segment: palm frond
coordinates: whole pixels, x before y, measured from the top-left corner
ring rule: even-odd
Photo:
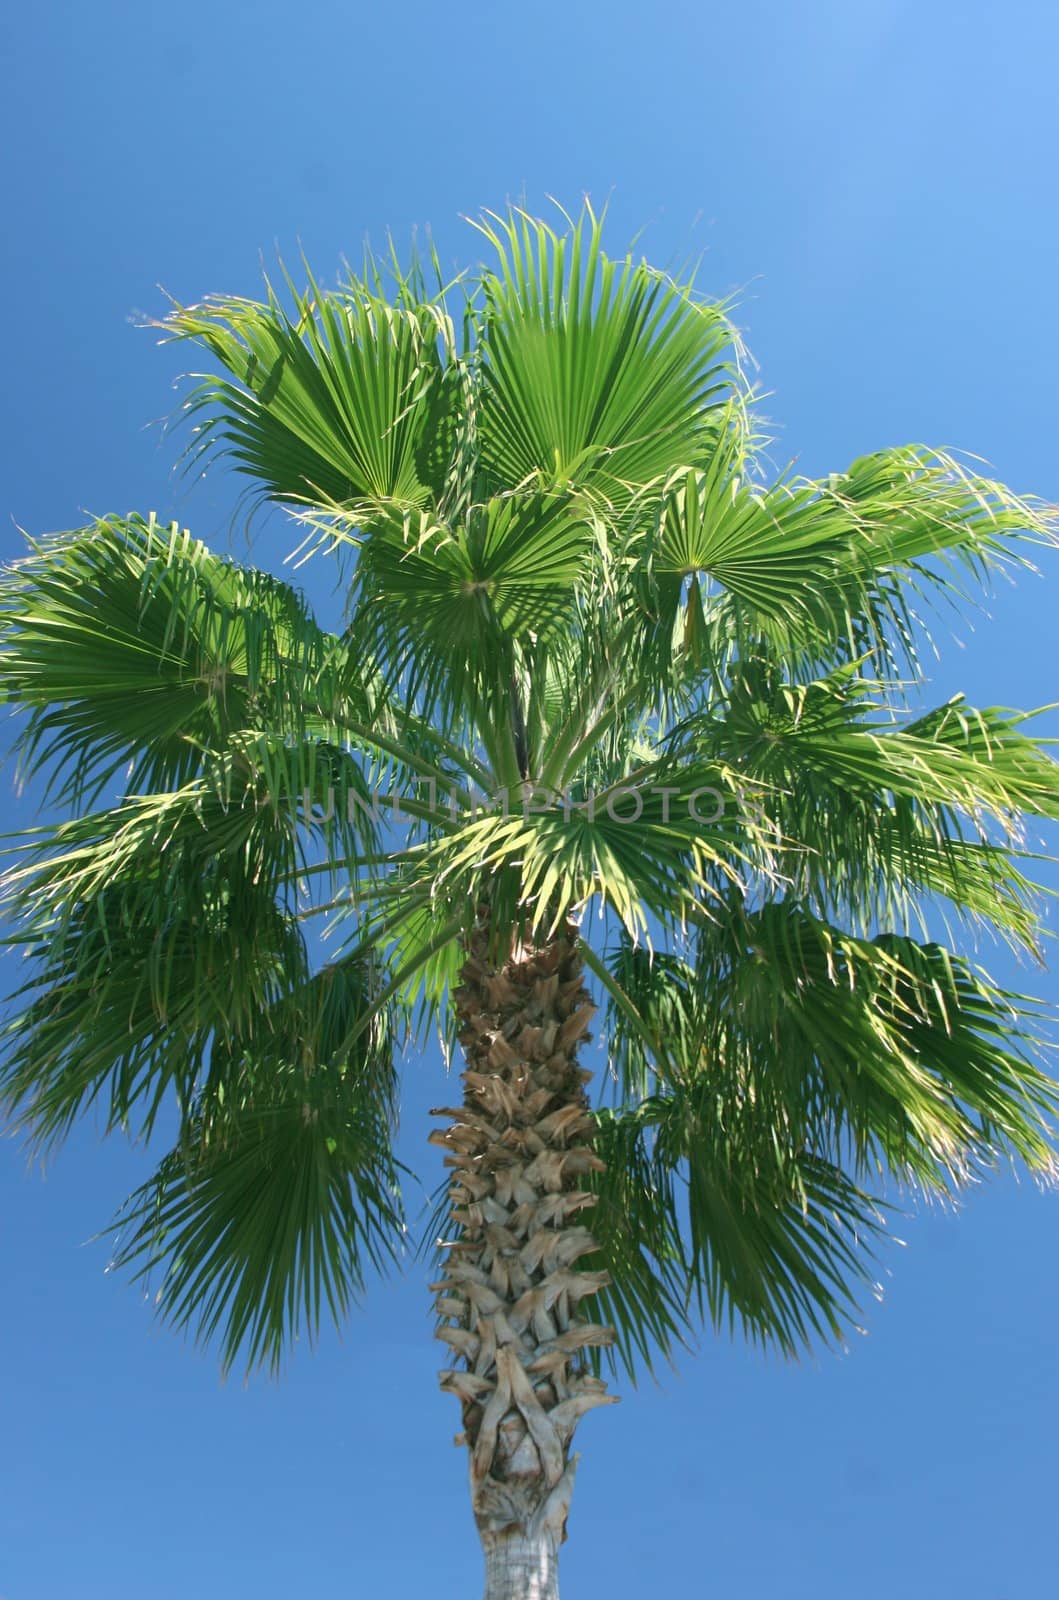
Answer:
[[[352,275],[335,291],[325,292],[311,279],[301,292],[288,280],[289,311],[270,285],[264,302],[216,296],[197,306],[175,308],[162,326],[174,336],[200,343],[231,376],[202,378],[185,407],[195,426],[192,459],[224,454],[268,496],[287,504],[340,506],[384,500],[415,504],[442,492],[449,464],[446,440],[456,445],[458,385],[447,375],[446,358],[454,346],[454,330],[441,293],[429,295],[418,265],[395,275],[388,295],[381,266],[369,259],[364,276]]]
[[[597,1180],[603,1217],[620,1207],[623,1221],[600,1256],[627,1275],[607,1306],[628,1341],[647,1338],[669,1352],[675,1335],[696,1313],[791,1355],[817,1340],[840,1341],[857,1316],[858,1296],[873,1285],[874,1248],[884,1226],[881,1206],[833,1163],[783,1146],[749,1108],[740,1113],[730,1106],[722,1123],[708,1082],[681,1086],[601,1117],[599,1143],[609,1170]]]
[[[167,1093],[189,1104],[210,1050],[252,1032],[263,1009],[308,970],[309,957],[300,925],[299,885],[315,857],[322,854],[332,880],[349,876],[373,842],[375,825],[359,768],[346,752],[322,743],[291,744],[261,733],[230,740],[226,756],[205,763],[204,773],[176,791],[134,796],[111,808],[38,830],[21,844],[2,882],[2,902],[14,930],[7,941],[24,949],[30,973],[14,997],[23,1004],[6,1029],[10,1049],[0,1075],[0,1091],[11,1106],[18,1106],[36,1140],[48,1146],[63,1137],[76,1117],[91,1104],[103,1103],[106,1126],[128,1128],[136,1115],[147,1133]]]
[[[886,703],[885,687],[847,667],[802,685],[784,681],[773,668],[752,667],[732,675],[725,702],[675,728],[670,747],[724,760],[761,787],[746,799],[766,838],[772,833],[767,864],[794,891],[862,925],[906,922],[923,913],[928,897],[944,897],[958,914],[995,928],[1035,951],[1041,933],[1036,890],[1020,870],[1024,816],[1059,817],[1059,769],[1044,742],[1025,733],[1027,714],[971,707],[960,697],[913,720]]]
[[[118,1239],[113,1265],[146,1280],[159,1275],[155,1303],[164,1319],[206,1341],[219,1337],[226,1368],[242,1357],[249,1368],[262,1362],[274,1368],[303,1327],[313,1338],[325,1313],[340,1323],[353,1299],[363,1291],[367,1269],[381,1270],[400,1250],[404,1232],[396,1164],[390,1146],[396,1111],[396,1087],[384,1013],[376,1019],[352,1056],[345,1042],[356,1034],[355,1020],[372,1002],[372,974],[346,963],[317,973],[263,1015],[253,1036],[214,1056],[207,1081],[183,1125],[180,1142],[161,1163],[154,1177],[131,1196],[114,1227]]]
[[[683,465],[667,479],[656,518],[641,515],[630,540],[639,596],[659,658],[673,658],[685,694],[703,679],[720,688],[732,664],[764,655],[799,677],[870,656],[878,667],[917,666],[925,629],[915,604],[967,603],[970,583],[981,589],[995,568],[1031,566],[1031,547],[1055,546],[1058,527],[1053,509],[972,471],[953,455],[914,445],[879,452],[820,482],[789,476],[766,488],[748,474],[741,437],[732,428],[722,432],[711,460],[704,466]],[[659,502],[654,486],[648,486],[644,507]]]
[[[1006,1155],[1047,1176],[1054,1170],[1054,1130],[1059,1091],[1042,1066],[1042,1014],[1032,1000],[1004,990],[946,949],[889,933],[860,939],[830,926],[794,902],[779,901],[750,912],[736,908],[703,928],[691,963],[653,960],[648,953],[626,951],[618,967],[658,1046],[649,1050],[619,1011],[612,1019],[615,1065],[627,1087],[640,1092],[653,1081],[668,1093],[699,1086],[711,1095],[719,1128],[753,1108],[767,1137],[835,1163],[851,1163],[860,1175],[881,1174],[931,1189],[949,1189]]]
[[[592,1232],[599,1249],[584,1260],[587,1269],[605,1271],[610,1281],[595,1296],[596,1314],[616,1331],[615,1358],[632,1378],[641,1364],[651,1371],[658,1353],[669,1359],[686,1343],[691,1331],[686,1245],[669,1175],[656,1169],[638,1117],[601,1109],[596,1114],[594,1149],[604,1164],[604,1171],[587,1176],[583,1183],[598,1196],[591,1215]]]
[[[717,882],[735,882],[744,863],[746,826],[735,803],[739,790],[737,775],[722,765],[680,768],[680,783],[668,783],[675,773],[659,763],[588,796],[542,792],[525,783],[491,797],[484,812],[461,819],[453,829],[424,849],[419,870],[465,903],[495,902],[498,915],[526,918],[534,929],[547,932],[593,903],[612,909],[632,937],[646,932],[648,913],[670,926],[708,901]],[[507,882],[515,886],[509,905],[497,904],[497,896]],[[683,804],[670,804],[674,794],[683,795]]]
[[[424,510],[364,518],[357,540],[359,554],[352,587],[354,635],[366,642],[386,681],[406,704],[418,704],[420,715],[439,716],[450,725],[460,714],[476,722],[499,715],[502,727],[510,720],[510,692],[519,652],[578,624],[578,612],[595,547],[595,524],[590,508],[571,495],[527,491],[469,505],[461,522],[450,526]]]
[[[1006,1155],[1051,1178],[1059,1089],[1038,1062],[1041,1009],[997,986],[943,949],[891,935],[856,940],[782,901],[705,928],[691,964],[622,943],[611,960],[610,1046],[620,1104],[601,1116],[601,1138],[611,1169],[597,1181],[602,1193],[610,1185],[632,1239],[668,1241],[661,1276],[648,1259],[642,1308],[622,1310],[620,1299],[608,1313],[669,1346],[650,1318],[669,1294],[684,1304],[790,1354],[817,1339],[840,1339],[872,1278],[874,1253],[888,1228],[878,1192],[895,1181],[946,1193]]]
[[[52,537],[7,571],[0,588],[0,693],[6,703],[29,713],[18,740],[24,775],[52,765],[64,781],[56,798],[81,805],[98,793],[127,765],[130,791],[178,786],[201,769],[206,752],[223,752],[233,731],[266,726],[274,738],[304,737],[309,731],[338,740],[344,717],[365,709],[367,693],[343,643],[318,627],[299,594],[268,574],[221,559],[178,527],[132,516],[100,520],[88,528]]]
[[[661,478],[678,465],[692,465],[709,455],[729,403],[746,395],[737,368],[738,340],[723,306],[696,298],[691,288],[630,257],[614,261],[602,250],[602,221],[587,206],[561,233],[519,211],[485,215],[477,225],[496,253],[479,280],[484,303],[478,329],[481,386],[477,422],[481,469],[497,487],[531,481],[593,489],[609,503],[623,505],[637,487]]]

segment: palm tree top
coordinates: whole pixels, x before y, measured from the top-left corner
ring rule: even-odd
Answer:
[[[1037,955],[1042,932],[1022,818],[1059,816],[1059,770],[1020,712],[953,701],[925,712],[915,704],[926,609],[963,604],[994,568],[1056,542],[1055,514],[948,454],[912,444],[878,451],[819,481],[773,472],[728,308],[636,257],[606,254],[602,221],[588,208],[554,228],[515,209],[478,220],[488,264],[447,284],[435,260],[371,259],[327,291],[315,281],[173,309],[162,326],[210,357],[186,402],[192,465],[228,460],[260,501],[285,506],[307,551],[338,564],[347,610],[339,632],[322,628],[295,587],[232,561],[152,517],[108,518],[37,543],[0,589],[3,696],[20,711],[21,772],[46,777],[66,819],[23,837],[5,880],[14,937],[32,956],[0,1084],[38,1145],[49,1147],[92,1105],[111,1127],[149,1135],[163,1105],[178,1108],[179,1140],[121,1217],[117,1257],[159,1277],[162,1311],[221,1343],[226,1360],[277,1361],[290,1333],[346,1306],[405,1237],[392,1135],[399,1051],[434,1026],[451,1042],[452,1003],[471,930],[487,919],[495,955],[574,938],[606,1008],[609,1069],[597,1107],[596,1236],[611,1282],[598,1296],[628,1364],[674,1348],[702,1313],[790,1350],[843,1332],[867,1283],[886,1181],[945,1191],[1004,1156],[1050,1174],[1056,1089],[1040,1063],[1041,1011],[968,961],[960,946],[981,928]],[[332,932],[325,961],[309,931],[322,915]]]

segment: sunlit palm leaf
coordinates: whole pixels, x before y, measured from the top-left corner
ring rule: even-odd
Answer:
[[[386,499],[415,504],[442,488],[448,460],[438,441],[448,435],[455,446],[455,391],[446,382],[440,343],[451,348],[454,333],[441,301],[426,298],[420,273],[414,269],[387,299],[378,270],[369,263],[369,274],[328,293],[312,282],[304,292],[289,284],[290,312],[271,288],[264,303],[217,297],[197,306],[175,309],[164,325],[178,337],[194,339],[228,370],[232,379],[203,378],[188,404],[196,423],[195,455],[221,452],[281,502],[338,505]]]
[[[563,234],[521,213],[486,217],[479,226],[497,254],[481,278],[484,300],[480,331],[482,386],[478,422],[483,469],[498,486],[535,478],[597,489],[610,500],[623,502],[633,487],[658,479],[680,464],[694,464],[709,452],[725,402],[740,383],[733,366],[735,335],[722,307],[698,300],[690,290],[639,261],[610,259],[603,251],[601,222],[586,208]]]
[[[618,1011],[613,1020],[617,1064],[630,1088],[650,1083],[652,1073],[671,1091],[699,1084],[721,1126],[744,1116],[748,1105],[796,1151],[804,1149],[832,1161],[853,1160],[864,1173],[884,1170],[929,1187],[956,1185],[1003,1153],[1047,1174],[1053,1169],[1052,1138],[1059,1093],[1035,1055],[1040,1011],[1022,997],[1007,993],[942,948],[889,934],[861,940],[834,929],[793,902],[777,902],[757,912],[719,916],[702,934],[692,966],[629,952],[617,969],[653,1040],[649,1047]]]
[[[798,674],[870,654],[883,664],[916,663],[923,631],[911,607],[916,597],[965,601],[967,577],[981,583],[997,565],[1030,565],[1027,546],[1056,543],[1056,520],[1050,509],[972,471],[952,456],[913,445],[877,453],[820,482],[792,477],[767,489],[746,475],[745,451],[739,433],[727,430],[707,467],[681,469],[668,481],[656,527],[643,517],[633,537],[641,598],[664,654],[675,645],[681,657],[681,676],[689,685],[706,671],[722,679],[731,661],[763,652]],[[699,577],[716,586],[705,601]]]
[[[206,753],[224,751],[233,731],[264,726],[277,738],[314,732],[339,738],[344,717],[366,706],[366,691],[343,643],[319,628],[296,591],[267,574],[220,559],[180,528],[133,517],[103,520],[83,530],[54,537],[8,571],[0,589],[4,647],[0,655],[0,692],[7,703],[29,711],[19,743],[25,773],[56,762],[66,780],[65,797],[80,800],[102,789],[127,762],[131,791],[179,785],[201,769]]]

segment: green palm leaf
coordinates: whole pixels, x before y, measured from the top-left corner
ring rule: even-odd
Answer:
[[[615,262],[602,251],[602,224],[587,207],[562,235],[520,212],[488,216],[478,225],[495,252],[495,263],[483,271],[479,347],[482,381],[477,421],[483,470],[498,486],[532,480],[591,488],[619,504],[629,498],[630,488],[661,478],[679,464],[693,464],[711,452],[730,394],[741,391],[734,363],[736,336],[722,308],[696,299],[691,290],[631,257]]]
[[[2,699],[29,712],[19,743],[25,775],[54,763],[67,781],[59,796],[80,802],[101,790],[130,762],[127,784],[132,792],[181,784],[202,768],[207,753],[224,751],[233,733],[249,728],[268,728],[272,737],[341,736],[341,718],[365,709],[367,696],[344,644],[319,628],[296,592],[269,575],[220,559],[181,529],[134,517],[104,520],[76,532],[53,537],[10,571],[0,588],[4,646],[0,656]]]
[[[395,299],[386,298],[379,265],[369,260],[367,272],[328,294],[311,281],[305,292],[289,284],[290,312],[271,288],[264,304],[224,297],[172,312],[163,327],[204,347],[232,376],[224,379],[203,378],[187,406],[196,426],[192,455],[196,459],[218,453],[232,458],[238,470],[259,482],[264,493],[285,503],[338,506],[383,500],[417,504],[442,487],[447,461],[437,436],[455,438],[454,390],[446,381],[442,347],[452,348],[453,330],[442,300],[425,298],[421,273],[415,268],[395,284]]]
[[[371,974],[345,962],[296,987],[260,1018],[252,1035],[215,1052],[208,1079],[184,1123],[179,1144],[162,1162],[154,1177],[129,1198],[118,1221],[114,1266],[133,1266],[140,1279],[158,1274],[157,1305],[164,1318],[207,1339],[219,1336],[226,1367],[238,1359],[277,1367],[284,1345],[304,1327],[313,1337],[324,1311],[339,1321],[364,1288],[366,1267],[378,1270],[398,1253],[403,1235],[397,1168],[389,1146],[396,1113],[395,1082],[384,1014],[376,1017],[354,1054],[346,1046],[359,1016],[372,1013]]]
[[[733,660],[765,656],[798,677],[869,656],[886,668],[917,664],[924,631],[911,604],[917,598],[965,602],[967,578],[983,582],[995,566],[1031,565],[1025,545],[1055,545],[1056,527],[1052,510],[968,469],[951,455],[911,445],[860,459],[846,473],[818,482],[793,477],[766,488],[754,479],[738,429],[728,429],[705,468],[682,466],[668,478],[656,520],[640,515],[631,544],[637,572],[637,594],[662,661],[675,651],[685,694],[707,674],[720,691]],[[654,485],[644,495],[645,509],[657,500]]]

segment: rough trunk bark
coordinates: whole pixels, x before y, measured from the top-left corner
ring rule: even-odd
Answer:
[[[451,1347],[457,1363],[440,1374],[442,1388],[460,1398],[465,1429],[456,1439],[469,1449],[472,1506],[486,1558],[486,1600],[558,1600],[557,1553],[565,1532],[577,1458],[569,1449],[576,1426],[586,1411],[615,1400],[585,1366],[585,1350],[613,1342],[613,1331],[579,1315],[580,1304],[607,1283],[606,1273],[577,1271],[577,1261],[597,1246],[580,1219],[595,1199],[577,1187],[580,1175],[603,1166],[590,1148],[593,1126],[583,1085],[592,1075],[577,1065],[577,1051],[593,1014],[572,929],[496,964],[489,959],[488,923],[482,916],[472,937],[456,1000],[460,1040],[466,1060],[463,1107],[437,1109],[450,1123],[430,1136],[447,1150],[453,1230],[445,1245],[445,1276],[436,1284],[439,1336]]]

